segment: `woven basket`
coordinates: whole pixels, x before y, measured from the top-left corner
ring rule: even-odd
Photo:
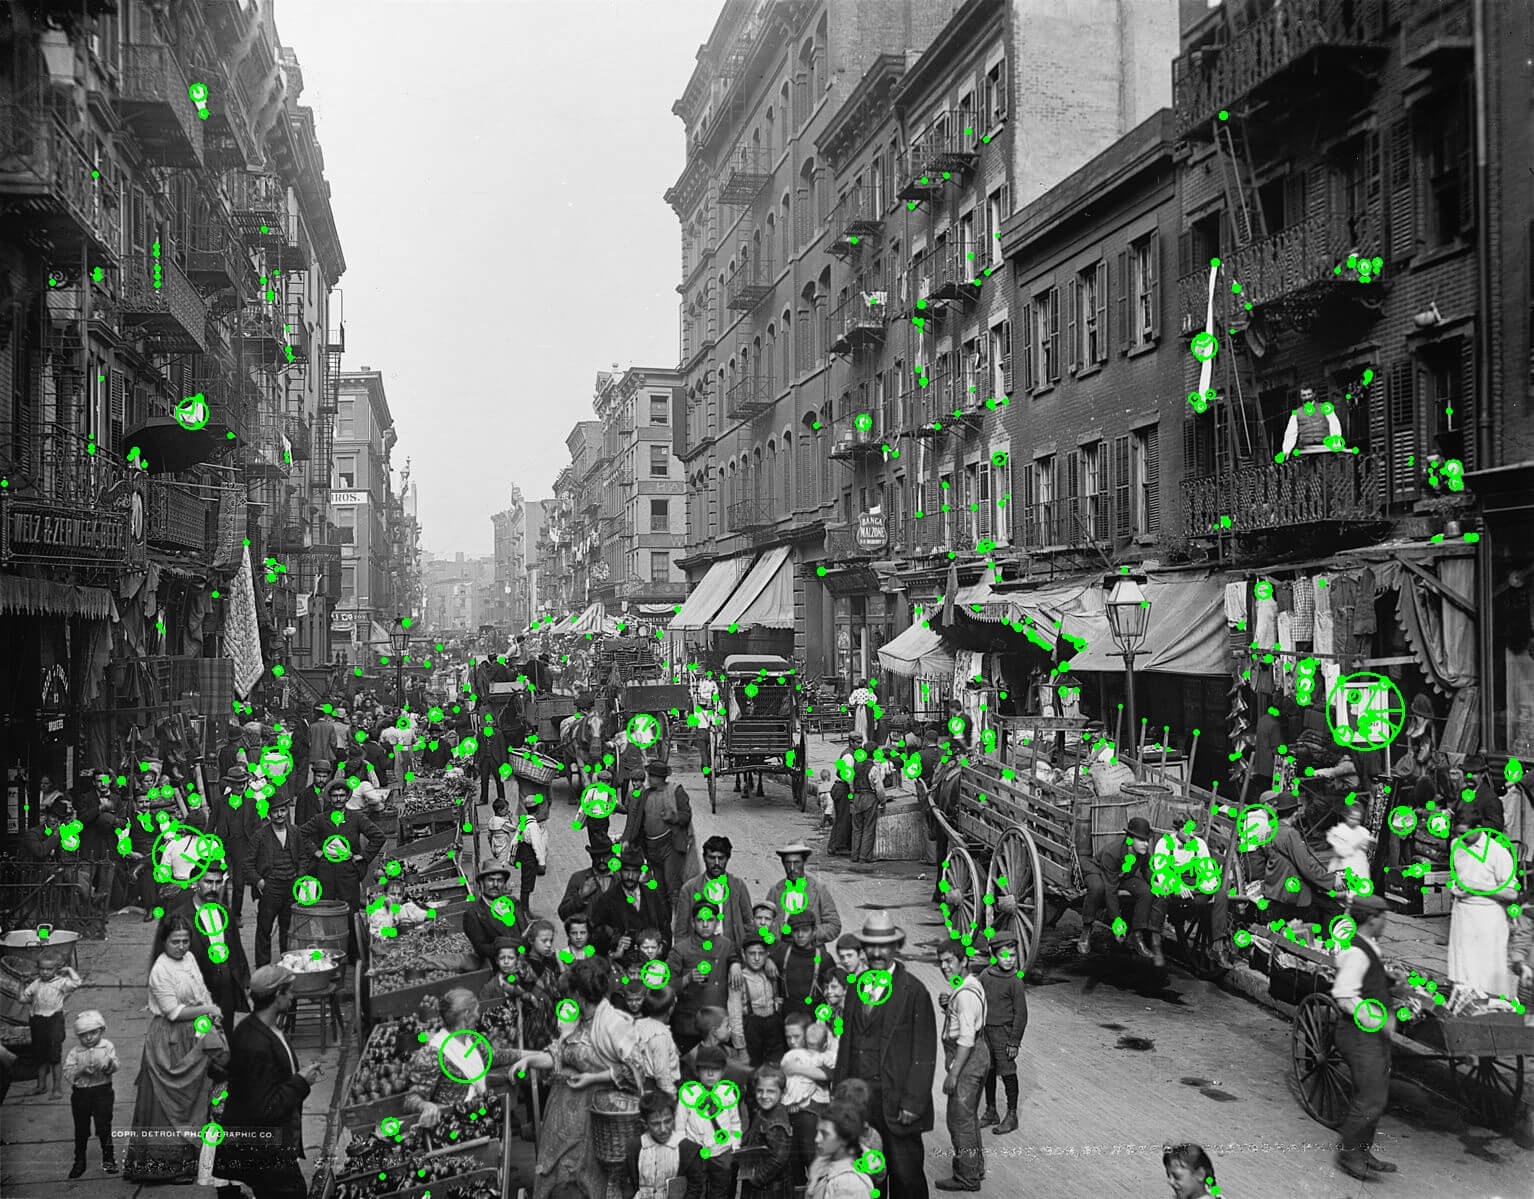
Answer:
[[[561,763],[528,751],[516,751],[511,756],[511,765],[513,773],[516,777],[538,784],[549,784],[558,777],[562,769]]]
[[[594,1097],[591,1109],[591,1128],[594,1154],[597,1160],[606,1164],[619,1164],[625,1161],[629,1140],[640,1132],[642,1124],[639,1114],[639,1101],[637,1097],[621,1092],[607,1092]]]

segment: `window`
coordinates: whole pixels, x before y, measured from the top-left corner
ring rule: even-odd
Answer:
[[[959,97],[957,108],[957,127],[951,131],[953,141],[959,145],[966,146],[976,144],[985,131],[979,127],[979,118],[976,113],[974,92],[967,92]]]
[[[958,257],[956,269],[956,277],[963,282],[971,281],[980,275],[983,261],[983,251],[980,251],[975,242],[975,215],[973,210],[960,215],[958,240],[955,250]]]
[[[1102,442],[1094,442],[1080,447],[1080,469],[1082,504],[1082,519],[1087,535],[1094,540],[1112,540],[1108,524],[1108,498],[1103,473]]]
[[[651,498],[650,503],[650,532],[669,532],[669,498]]]
[[[962,385],[962,391],[955,399],[955,407],[965,410],[970,410],[986,398],[979,393],[986,381],[984,371],[984,361],[978,340],[973,338],[963,342],[960,365]]]
[[[652,582],[661,583],[670,581],[671,557],[670,552],[660,551],[651,551],[650,556],[650,578]]]
[[[356,520],[357,508],[348,506],[336,508],[336,526],[338,543],[342,545],[355,545]]]
[[[1444,95],[1421,109],[1425,127],[1420,142],[1426,170],[1428,212],[1423,232],[1433,245],[1448,245],[1461,239],[1474,228],[1471,117],[1468,88],[1462,88],[1458,95]]]
[[[650,395],[650,425],[655,426],[665,426],[669,424],[669,412],[670,402],[669,397],[658,395]]]
[[[1132,521],[1135,535],[1150,535],[1159,531],[1159,431],[1156,425],[1134,432],[1131,441],[1131,462],[1133,503],[1134,507]]]
[[[669,473],[669,454],[666,445],[651,443],[650,452],[649,477],[654,478],[667,478]]]
[[[354,454],[336,458],[337,487],[342,490],[354,489],[356,485],[356,471],[357,459]]]
[[[338,399],[335,432],[336,439],[350,439],[356,437],[355,424],[355,400],[346,398]]]
[[[1059,379],[1059,297],[1057,288],[1050,288],[1035,297],[1025,310],[1025,326],[1028,330],[1028,356],[1025,365],[1025,383],[1031,389],[1043,389]]]
[[[353,599],[356,595],[356,565],[342,565],[341,570],[341,599]]]
[[[1001,228],[1007,216],[1008,194],[1004,186],[990,193],[986,203],[986,231],[988,245],[982,249],[978,257],[979,262],[994,268],[1002,266],[1004,259],[1001,250]]]
[[[1035,545],[1055,545],[1055,457],[1051,455],[1034,460],[1033,468],[1035,495],[1033,510],[1033,520],[1036,530]]]
[[[991,398],[999,399],[1006,396],[1011,390],[1011,337],[1010,322],[1003,321],[989,330],[989,361]]]
[[[1127,291],[1129,307],[1129,323],[1125,343],[1131,348],[1139,348],[1153,343],[1157,335],[1156,288],[1159,262],[1159,239],[1153,234],[1130,245],[1130,275]]]
[[[887,191],[885,175],[885,161],[882,156],[877,155],[872,159],[870,174],[872,215],[876,218],[882,218],[885,208]]]
[[[1107,357],[1107,269],[1105,261],[1099,261],[1078,274],[1075,282],[1073,310],[1070,317],[1074,332],[1072,339],[1072,366],[1076,369],[1087,369],[1105,362]]]
[[[1006,117],[1008,108],[1006,62],[1003,58],[987,71],[984,86],[984,98],[988,130],[993,129]]]
[[[954,476],[950,473],[943,473],[939,479],[938,500],[942,517],[941,527],[943,540],[942,545],[952,546],[956,527],[954,508],[956,498],[954,494]]]
[[[966,506],[964,516],[968,544],[967,548],[974,548],[982,538],[989,539],[995,536],[995,511],[992,499],[992,479],[991,464],[988,460],[966,465],[964,497]]]

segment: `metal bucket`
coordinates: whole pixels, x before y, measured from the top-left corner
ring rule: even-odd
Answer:
[[[1126,836],[1125,830],[1128,820],[1134,817],[1148,817],[1149,803],[1144,797],[1126,800],[1096,801],[1090,810],[1091,850],[1093,858],[1109,846],[1123,846]]]
[[[294,904],[289,944],[334,951],[331,955],[341,961],[346,961],[351,916],[349,907],[343,903],[322,901],[308,906]]]
[[[80,934],[69,930],[56,930],[44,923],[35,929],[17,929],[0,938],[0,958],[27,957],[35,963],[45,953],[51,951],[59,955],[64,965],[78,970],[77,949]]]

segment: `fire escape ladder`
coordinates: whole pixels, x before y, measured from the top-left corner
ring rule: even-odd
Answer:
[[[1256,240],[1266,239],[1268,235],[1253,181],[1254,175],[1249,148],[1242,138],[1239,148],[1229,120],[1217,122],[1215,142],[1220,160],[1224,193],[1237,248],[1244,248]]]

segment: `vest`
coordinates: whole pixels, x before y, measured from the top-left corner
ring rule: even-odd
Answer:
[[[1295,411],[1298,437],[1295,450],[1324,447],[1330,426],[1326,416],[1321,410],[1320,404],[1312,402],[1309,406],[1302,404]]]
[[[854,763],[852,788],[854,792],[860,792],[873,793],[875,789],[871,779],[871,774],[874,764],[874,760],[871,756]]]
[[[1359,993],[1362,998],[1378,1000],[1388,1012],[1391,1006],[1391,985],[1389,976],[1374,948],[1366,939],[1359,937],[1356,942],[1357,946],[1365,952],[1369,960]]]

